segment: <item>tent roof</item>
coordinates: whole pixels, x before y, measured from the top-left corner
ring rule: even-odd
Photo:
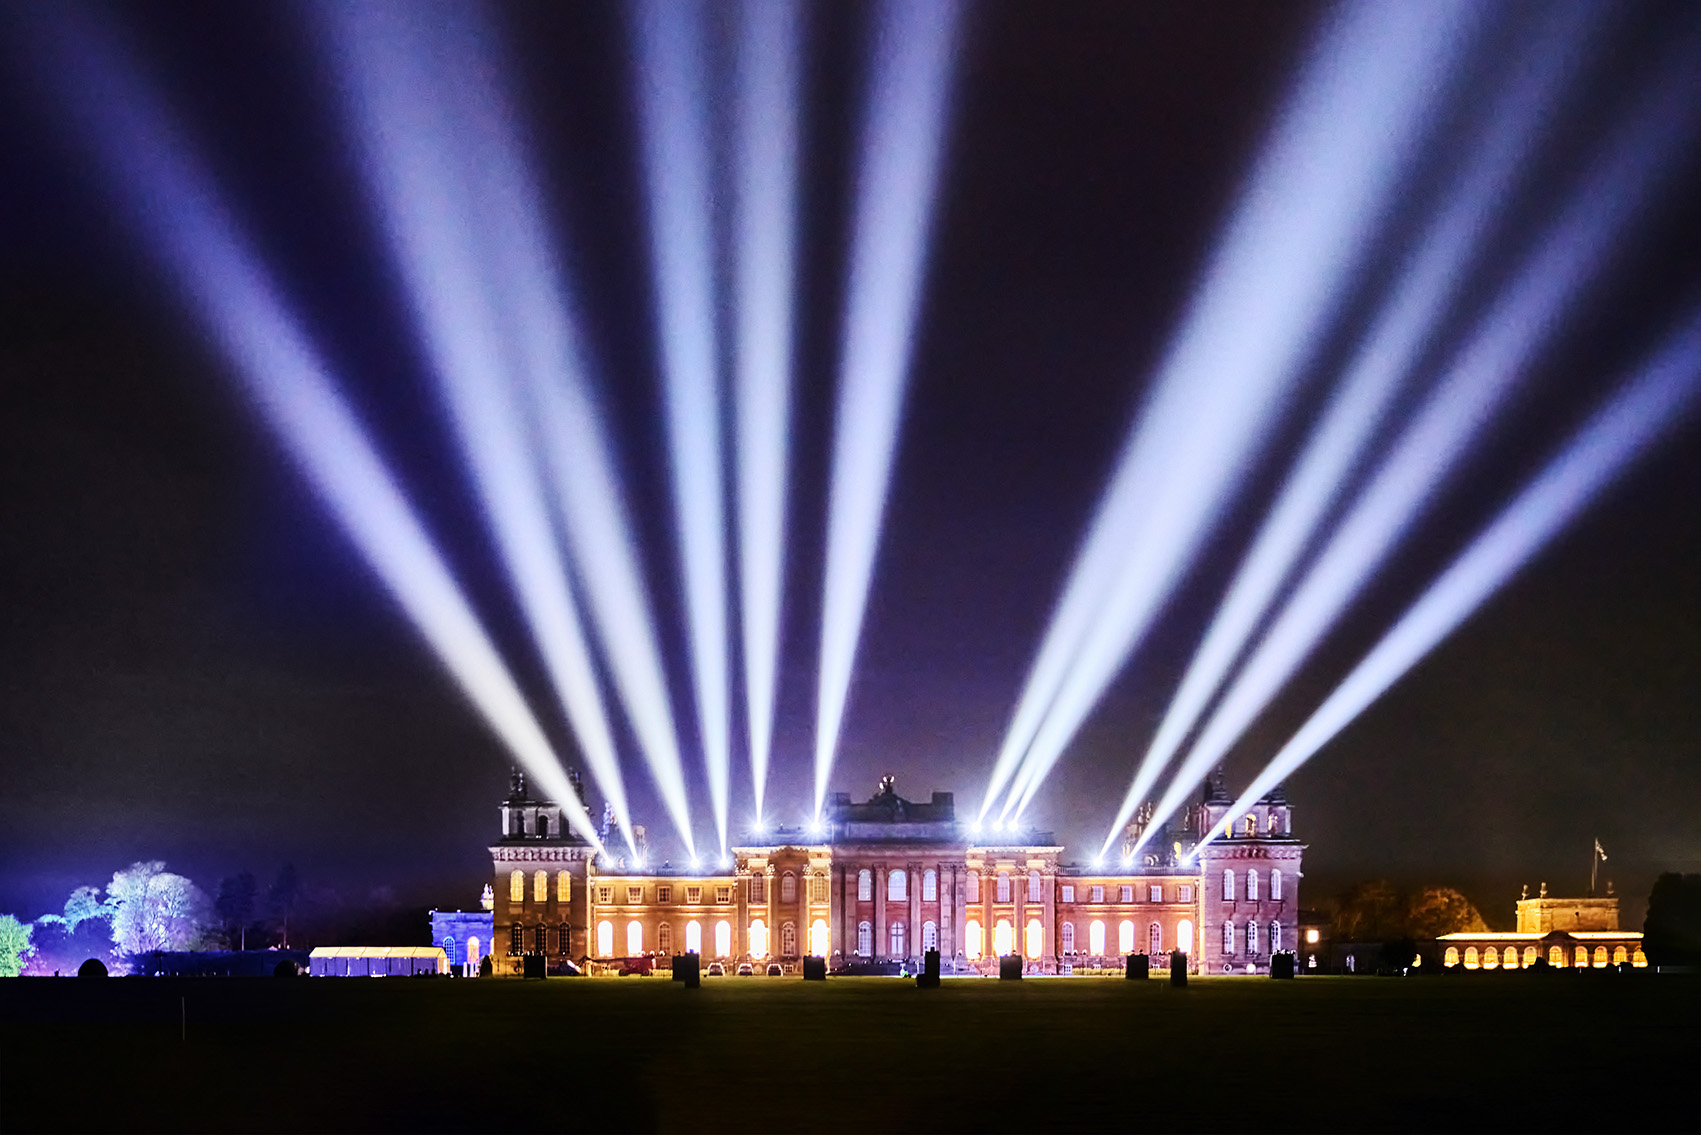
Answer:
[[[431,946],[323,946],[312,949],[310,958],[350,957],[375,958],[390,957],[438,957],[446,959],[446,955],[442,948]]]

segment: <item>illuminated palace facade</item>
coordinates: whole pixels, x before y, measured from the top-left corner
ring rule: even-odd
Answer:
[[[636,870],[621,860],[608,861],[568,829],[558,804],[533,797],[519,776],[501,807],[503,836],[493,847],[492,960],[498,973],[521,973],[526,955],[542,955],[552,971],[566,963],[616,964],[624,958],[694,952],[707,962],[778,964],[790,972],[806,953],[826,957],[834,970],[899,963],[915,966],[926,949],[939,948],[946,972],[995,972],[999,955],[1021,954],[1026,973],[1051,974],[1121,965],[1124,954],[1186,952],[1193,972],[1267,974],[1273,953],[1295,949],[1302,846],[1292,832],[1291,807],[1278,788],[1188,863],[1198,834],[1222,819],[1233,802],[1218,780],[1208,783],[1199,802],[1142,848],[1140,864],[1117,871],[1068,865],[1049,833],[1025,832],[1019,842],[985,842],[956,817],[952,793],[934,792],[927,803],[904,800],[889,777],[866,803],[838,793],[828,802],[825,836],[812,840],[780,828],[763,844],[735,847],[720,870],[682,869],[669,865]],[[1149,809],[1129,829],[1130,840],[1149,822]]]

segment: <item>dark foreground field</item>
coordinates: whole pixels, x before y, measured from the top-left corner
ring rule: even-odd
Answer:
[[[0,1129],[167,1130],[1366,1130],[1696,1130],[1701,1127],[1701,984],[1692,977],[1480,974],[1418,979],[1196,979],[1185,989],[1115,980],[949,981],[933,992],[896,979],[711,979],[694,992],[660,978],[524,982],[387,979],[18,979],[0,982]]]

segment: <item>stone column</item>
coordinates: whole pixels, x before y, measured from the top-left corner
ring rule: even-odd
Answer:
[[[765,944],[767,957],[771,959],[775,954],[779,941],[774,913],[776,908],[777,900],[775,893],[776,877],[775,868],[770,860],[764,871],[764,912],[765,932],[767,940]]]
[[[879,957],[888,948],[885,904],[886,900],[886,878],[887,870],[884,865],[876,865],[873,870],[873,895],[875,907],[872,948],[871,952],[873,957]]]
[[[913,958],[919,958],[922,954],[920,936],[921,932],[920,901],[921,868],[919,863],[911,861],[906,868],[909,899],[909,920],[906,936],[906,953]]]
[[[1027,964],[1025,921],[1024,914],[1028,883],[1028,870],[1012,871],[1014,940],[1015,953],[1023,959],[1024,970]]]
[[[996,863],[989,863],[981,872],[982,920],[983,932],[982,957],[995,956],[994,939],[996,888]]]
[[[828,867],[829,929],[827,953],[830,961],[831,955],[837,950],[843,959],[848,953],[843,946],[845,918],[844,870],[843,866],[835,862]]]
[[[1042,929],[1044,945],[1041,950],[1049,957],[1050,972],[1055,972],[1060,948],[1057,937],[1056,922],[1056,878],[1054,873],[1042,877]]]
[[[748,874],[734,874],[733,882],[735,909],[733,919],[732,952],[735,962],[737,957],[746,953],[749,949],[748,936],[748,926],[750,914],[750,907],[748,895],[748,886],[739,886],[740,882],[747,884]]]
[[[939,922],[938,945],[940,952],[942,965],[954,957],[952,912],[954,891],[950,865],[941,861],[934,866],[938,876],[938,908]]]

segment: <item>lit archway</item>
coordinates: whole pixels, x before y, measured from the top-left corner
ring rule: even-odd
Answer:
[[[692,953],[702,954],[702,928],[700,922],[696,920],[692,920],[687,923],[685,934],[686,952]]]
[[[626,932],[626,950],[627,956],[637,956],[643,952],[643,928],[640,922],[634,920],[629,922]]]
[[[1041,955],[1043,948],[1043,931],[1039,919],[1032,919],[1027,923],[1025,935],[1026,956],[1030,959],[1038,959]]]
[[[599,957],[611,957],[614,952],[614,928],[611,921],[603,920],[598,923],[597,930],[597,953]]]
[[[995,925],[993,935],[993,947],[995,954],[1001,957],[1011,954],[1014,949],[1013,933],[1011,925],[1007,920],[999,919]]]
[[[812,924],[810,930],[810,954],[819,957],[825,957],[829,950],[829,932],[827,922],[823,919],[816,919]]]
[[[1095,920],[1089,924],[1089,955],[1100,956],[1105,953],[1105,923],[1101,920]]]
[[[1134,937],[1135,931],[1133,922],[1129,920],[1122,920],[1118,926],[1118,952],[1124,954],[1128,954],[1134,952]]]
[[[748,940],[749,944],[749,952],[752,957],[759,958],[767,956],[768,950],[766,926],[762,919],[755,919],[750,923]]]
[[[1184,954],[1191,953],[1193,942],[1193,925],[1189,919],[1183,919],[1178,923],[1177,932],[1177,949]]]
[[[969,920],[965,927],[965,954],[971,960],[980,958],[983,952],[982,941],[982,928],[978,920]]]
[[[717,957],[725,958],[731,954],[731,930],[730,923],[725,920],[720,920],[715,924],[714,937],[715,953]]]

